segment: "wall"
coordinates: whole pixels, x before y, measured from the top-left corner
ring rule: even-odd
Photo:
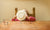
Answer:
[[[48,0],[38,0],[36,4],[38,5],[36,6],[37,8],[36,12],[37,10],[36,15],[37,13],[36,17],[38,21],[39,20],[42,21],[40,20],[44,21],[42,20],[46,21],[50,20],[50,14],[48,13],[50,13],[48,5]]]
[[[30,14],[32,14],[32,8],[35,7],[36,11],[36,20],[40,21],[44,21],[42,20],[46,21],[50,20],[49,8],[48,10],[49,6],[48,5],[48,0],[40,0],[28,1],[19,1],[11,0],[5,1],[7,0],[1,0],[0,5],[1,3],[0,8],[0,19],[3,19],[1,20],[6,19],[11,20],[15,13],[15,9],[14,11],[15,8],[22,9],[27,9]]]

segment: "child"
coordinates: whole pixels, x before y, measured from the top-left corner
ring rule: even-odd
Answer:
[[[28,16],[28,12],[25,10],[27,14],[25,19],[23,20],[28,21],[35,21],[36,20],[35,17],[30,16],[29,18]],[[12,19],[12,21],[19,21],[17,18],[16,14]]]

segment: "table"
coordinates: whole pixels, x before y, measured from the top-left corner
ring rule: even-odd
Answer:
[[[50,21],[36,21],[32,22],[28,21],[5,21],[5,24],[3,21],[0,25],[0,30],[50,30]]]

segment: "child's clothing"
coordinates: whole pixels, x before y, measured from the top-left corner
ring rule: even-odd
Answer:
[[[30,16],[28,20],[26,17],[25,21],[35,21],[36,20],[35,17]],[[17,19],[12,19],[12,21],[20,21]]]

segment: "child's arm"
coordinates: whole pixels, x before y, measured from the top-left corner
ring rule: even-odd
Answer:
[[[29,19],[29,17],[30,16],[26,15],[26,18]]]
[[[26,17],[28,20],[29,21],[35,21],[36,20],[35,17],[30,16],[30,18],[27,14]]]
[[[12,19],[12,21],[15,21],[16,17],[15,15]]]

